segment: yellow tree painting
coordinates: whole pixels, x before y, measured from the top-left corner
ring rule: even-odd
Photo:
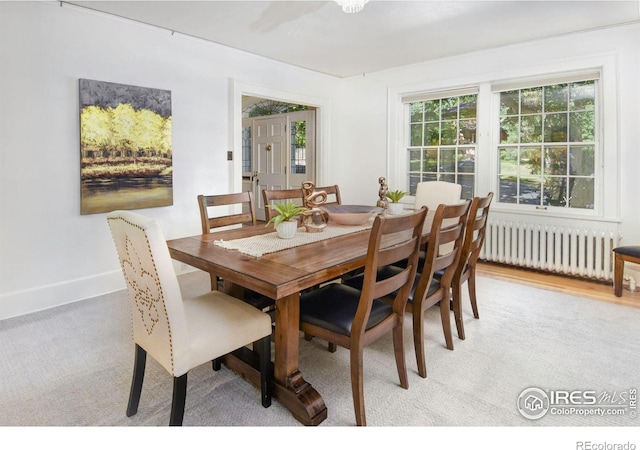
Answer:
[[[80,126],[81,160],[81,214],[92,214],[121,209],[139,209],[173,205],[172,174],[172,136],[171,91],[90,80],[80,79]]]

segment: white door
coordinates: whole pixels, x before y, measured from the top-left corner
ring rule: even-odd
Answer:
[[[265,219],[262,189],[284,189],[300,187],[304,181],[315,181],[315,114],[313,110],[276,115],[254,119],[251,126],[254,193],[256,201],[256,213],[259,220]]]

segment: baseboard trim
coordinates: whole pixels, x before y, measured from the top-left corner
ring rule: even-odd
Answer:
[[[7,319],[75,302],[121,290],[126,288],[121,269],[101,274],[23,290],[0,294],[0,320]]]

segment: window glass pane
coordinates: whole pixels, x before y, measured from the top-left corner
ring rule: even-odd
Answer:
[[[542,173],[542,147],[522,147],[520,152],[519,171],[520,176],[539,175]]]
[[[570,189],[570,196],[569,207],[574,208],[594,209],[594,188],[595,182],[594,178],[577,178],[569,177]]]
[[[409,171],[416,172],[416,171],[420,171],[421,165],[421,160],[420,156],[422,151],[418,149],[414,149],[409,151]]]
[[[593,80],[588,81],[573,83],[570,86],[570,110],[574,111],[581,110],[586,110],[590,111],[594,110],[595,104],[595,84]]]
[[[519,184],[520,192],[520,203],[523,204],[536,205],[540,205],[541,179],[540,177],[535,177],[522,177],[520,180],[520,186]]]
[[[520,140],[525,143],[542,142],[542,115],[532,115],[528,116],[522,116],[521,127],[521,136]]]
[[[457,181],[462,187],[461,198],[473,198],[474,187],[475,179],[475,175],[459,175]]]
[[[438,149],[429,149],[424,151],[423,172],[432,172],[437,173],[438,169]]]
[[[504,144],[519,143],[519,116],[514,116],[512,117],[506,117],[501,119],[500,130],[500,143]]]
[[[499,176],[499,194],[500,202],[505,203],[517,203],[517,178],[514,176]]]
[[[585,111],[583,112],[574,112],[570,113],[570,123],[569,127],[570,131],[570,142],[590,142],[595,140],[595,129],[594,111]]]
[[[546,112],[567,111],[568,109],[568,84],[559,84],[561,85],[546,86],[544,90],[544,108]]]
[[[424,102],[415,102],[417,103],[412,103],[410,106],[410,122],[414,123],[423,121]]]
[[[439,121],[434,123],[425,123],[425,140],[424,145],[435,146],[439,145],[440,140]]]
[[[442,181],[451,183],[455,183],[456,182],[454,174],[442,174],[439,179]]]
[[[500,115],[502,116],[519,114],[519,91],[508,91],[500,93]]]
[[[529,89],[523,89],[521,93],[521,114],[527,114],[542,113],[542,88],[531,88]]]
[[[455,167],[456,163],[455,158],[455,149],[442,149],[440,156],[440,172],[455,172]]]
[[[417,123],[419,124],[414,124],[410,125],[411,131],[411,137],[410,146],[422,146],[422,134],[423,124],[421,123]]]
[[[477,95],[473,95],[463,96],[459,98],[460,106],[460,119],[472,118],[476,118],[477,110]]]
[[[567,175],[567,148],[563,146],[558,147],[547,147],[545,150],[544,170],[546,175]]]
[[[441,120],[454,119],[458,119],[458,97],[453,97],[451,98],[446,98],[441,100]]]
[[[557,113],[555,114],[546,114],[544,122],[544,138],[545,142],[567,142],[567,113]]]
[[[545,177],[544,204],[546,206],[567,206],[567,178],[563,177]]]
[[[461,120],[459,123],[459,134],[458,143],[462,145],[472,143],[476,143],[476,120],[474,119],[472,120]]]
[[[410,174],[409,177],[409,191],[410,195],[415,195],[416,191],[417,184],[421,181],[421,176],[418,174]]]
[[[457,129],[458,129],[457,125],[457,121],[447,121],[442,123],[442,128],[441,145],[453,145],[457,143],[458,134]]]
[[[500,148],[499,174],[504,175],[509,175],[514,177],[518,175],[518,152],[516,147],[507,147],[505,148]]]
[[[422,179],[422,181],[437,181],[437,175],[435,174],[423,174]]]
[[[432,100],[424,103],[425,121],[435,121],[439,120],[440,116],[440,100]]]
[[[570,175],[590,176],[594,176],[595,160],[595,150],[593,146],[571,146],[569,159],[570,163]]]

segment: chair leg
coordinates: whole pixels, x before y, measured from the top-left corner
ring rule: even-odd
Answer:
[[[260,351],[259,352],[261,398],[262,406],[266,408],[270,407],[272,402],[271,393],[271,385],[272,381],[271,376],[271,336],[270,335],[261,339],[259,342]]]
[[[185,406],[187,386],[187,373],[179,377],[174,377],[173,386],[173,393],[171,410],[170,421],[170,426],[182,426]]]
[[[404,347],[404,326],[403,328],[402,318],[400,318],[400,322],[393,330],[393,340],[394,352],[398,374],[400,381],[401,388],[408,389],[408,380]]]
[[[134,367],[129,399],[126,415],[129,417],[136,414],[138,409],[144,377],[146,362],[146,358],[147,354],[145,350],[137,344],[135,346]]]
[[[452,287],[452,307],[454,315],[456,326],[458,336],[460,340],[464,340],[465,338],[464,326],[463,322],[461,301],[462,293],[461,295],[462,290],[459,283],[455,283]]]
[[[364,401],[363,378],[363,349],[361,344],[358,344],[350,349],[351,379],[353,400],[356,419],[357,426],[366,426],[366,419]]]
[[[624,263],[622,256],[615,252],[614,265],[614,292],[615,296],[620,297],[622,296],[623,285]]]
[[[475,267],[471,267],[470,270],[469,276],[467,281],[471,305],[472,307],[474,318],[479,319],[479,315],[477,306],[476,297],[476,286]]]
[[[439,302],[440,308],[441,320],[447,349],[452,350],[454,349],[453,344],[451,326],[450,319],[450,315],[449,302],[443,299]]]
[[[427,377],[425,357],[424,332],[424,312],[421,307],[413,309],[413,330],[414,346],[418,371],[419,375],[423,378]]]
[[[216,358],[211,361],[212,363],[212,370],[214,371],[218,371],[222,368],[221,367],[222,358]]]
[[[329,342],[328,343],[328,351],[332,353],[335,353],[337,350],[337,345],[333,343]]]

